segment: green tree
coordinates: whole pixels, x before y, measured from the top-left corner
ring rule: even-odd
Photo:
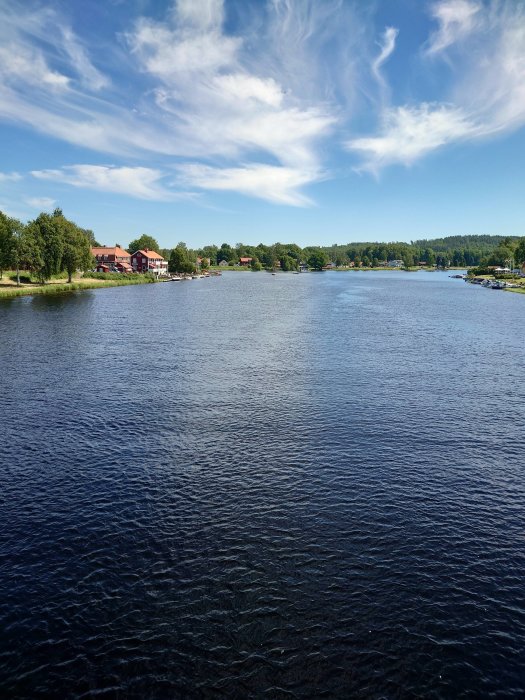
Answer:
[[[515,263],[521,266],[525,261],[525,237],[519,239],[518,244],[516,248],[514,253]]]
[[[514,259],[514,249],[509,246],[506,242],[507,238],[505,241],[500,244],[484,261],[487,265],[491,266],[495,266],[504,265],[510,260]]]
[[[224,260],[229,263],[235,262],[237,259],[237,255],[235,250],[227,243],[223,243],[217,253],[217,264]]]
[[[29,231],[35,247],[39,249],[39,255],[33,259],[42,261],[40,265],[35,271],[39,279],[43,284],[55,274],[61,271],[61,266],[63,257],[65,241],[57,220],[63,216],[61,209],[56,209],[52,216],[43,212],[33,221],[28,224]]]
[[[81,232],[86,236],[89,242],[91,247],[96,247],[100,246],[100,245],[96,239],[95,236],[94,232],[90,229],[84,229],[80,227],[78,227]]]
[[[172,250],[168,263],[168,271],[172,273],[185,274],[191,274],[195,269],[195,265],[189,260],[187,251],[185,247],[183,248],[178,246]]]
[[[200,257],[205,257],[210,258],[210,265],[217,265],[217,258],[218,248],[214,245],[209,245],[211,246],[206,246],[198,251]]]
[[[159,251],[159,245],[155,238],[151,236],[144,234],[138,238],[131,241],[128,246],[127,251],[132,254],[139,250],[143,250],[148,249],[157,252]]]
[[[17,279],[17,286],[20,286],[20,270],[24,269],[35,272],[40,270],[44,264],[42,248],[38,228],[33,222],[25,226],[20,224],[20,228],[15,231],[14,242],[12,253],[12,265],[16,271]]]
[[[284,255],[280,258],[281,270],[286,271],[290,271],[298,269],[298,261],[294,258],[289,255]]]
[[[250,263],[252,271],[258,271],[262,270],[262,266],[260,262],[257,257],[253,257],[251,263]]]
[[[68,274],[68,282],[71,283],[72,279],[72,274],[78,270],[86,271],[94,265],[94,258],[91,251],[91,242],[80,229],[71,222],[66,220],[63,231],[64,237],[64,251],[62,265]]]
[[[323,250],[320,249],[312,252],[307,259],[307,264],[315,270],[320,270],[328,263],[328,258],[326,254]]]
[[[15,220],[9,217],[0,211],[0,280],[3,276],[3,271],[11,267],[12,263],[14,240],[14,232]]]

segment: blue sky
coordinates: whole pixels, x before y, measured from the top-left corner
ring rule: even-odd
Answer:
[[[101,243],[125,243],[143,233],[150,233],[166,248],[182,240],[193,246],[215,243],[294,241],[302,245],[371,240],[401,240],[474,233],[525,235],[525,4],[519,0],[366,0],[103,0],[66,1],[0,0],[0,210],[25,221],[57,206],[81,226],[92,228]]]

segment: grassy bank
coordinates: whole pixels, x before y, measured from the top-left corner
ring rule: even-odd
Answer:
[[[124,286],[128,285],[143,284],[154,282],[152,278],[147,276],[146,275],[120,275],[118,279],[116,275],[109,278],[109,274],[105,279],[101,276],[93,277],[82,277],[70,283],[53,281],[44,285],[32,284],[25,284],[19,287],[12,284],[10,285],[0,286],[0,298],[12,298],[22,296],[40,294],[51,295],[87,289]]]

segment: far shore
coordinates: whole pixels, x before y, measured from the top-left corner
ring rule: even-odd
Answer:
[[[0,299],[8,299],[22,296],[41,295],[51,295],[83,290],[170,281],[171,277],[156,279],[140,274],[130,274],[112,275],[105,278],[84,276],[80,273],[73,276],[73,281],[69,283],[66,276],[58,276],[48,281],[44,284],[26,281],[17,286],[13,271],[5,271],[0,282]],[[378,271],[397,272],[415,272],[419,271],[432,272],[441,271],[436,268],[416,267],[408,268],[390,268],[386,267],[366,268],[339,267],[318,272],[374,272]],[[213,272],[254,272],[249,266],[210,266],[209,270]],[[517,282],[523,286],[515,288],[510,288],[503,290],[522,294],[525,294],[525,278]],[[464,270],[465,266],[460,267],[451,267],[442,271]],[[292,274],[276,268],[272,273],[276,274]],[[257,272],[272,272],[272,270],[261,270]],[[22,273],[23,278],[28,273]]]

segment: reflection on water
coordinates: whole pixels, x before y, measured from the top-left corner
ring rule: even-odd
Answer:
[[[384,697],[519,696],[525,692],[522,669],[525,605],[522,581],[525,480],[523,472],[523,345],[520,332],[524,301],[520,296],[478,289],[442,274],[402,273],[279,275],[235,273],[190,283],[136,286],[0,303],[2,388],[2,441],[0,481],[0,686],[8,696],[209,697]]]

